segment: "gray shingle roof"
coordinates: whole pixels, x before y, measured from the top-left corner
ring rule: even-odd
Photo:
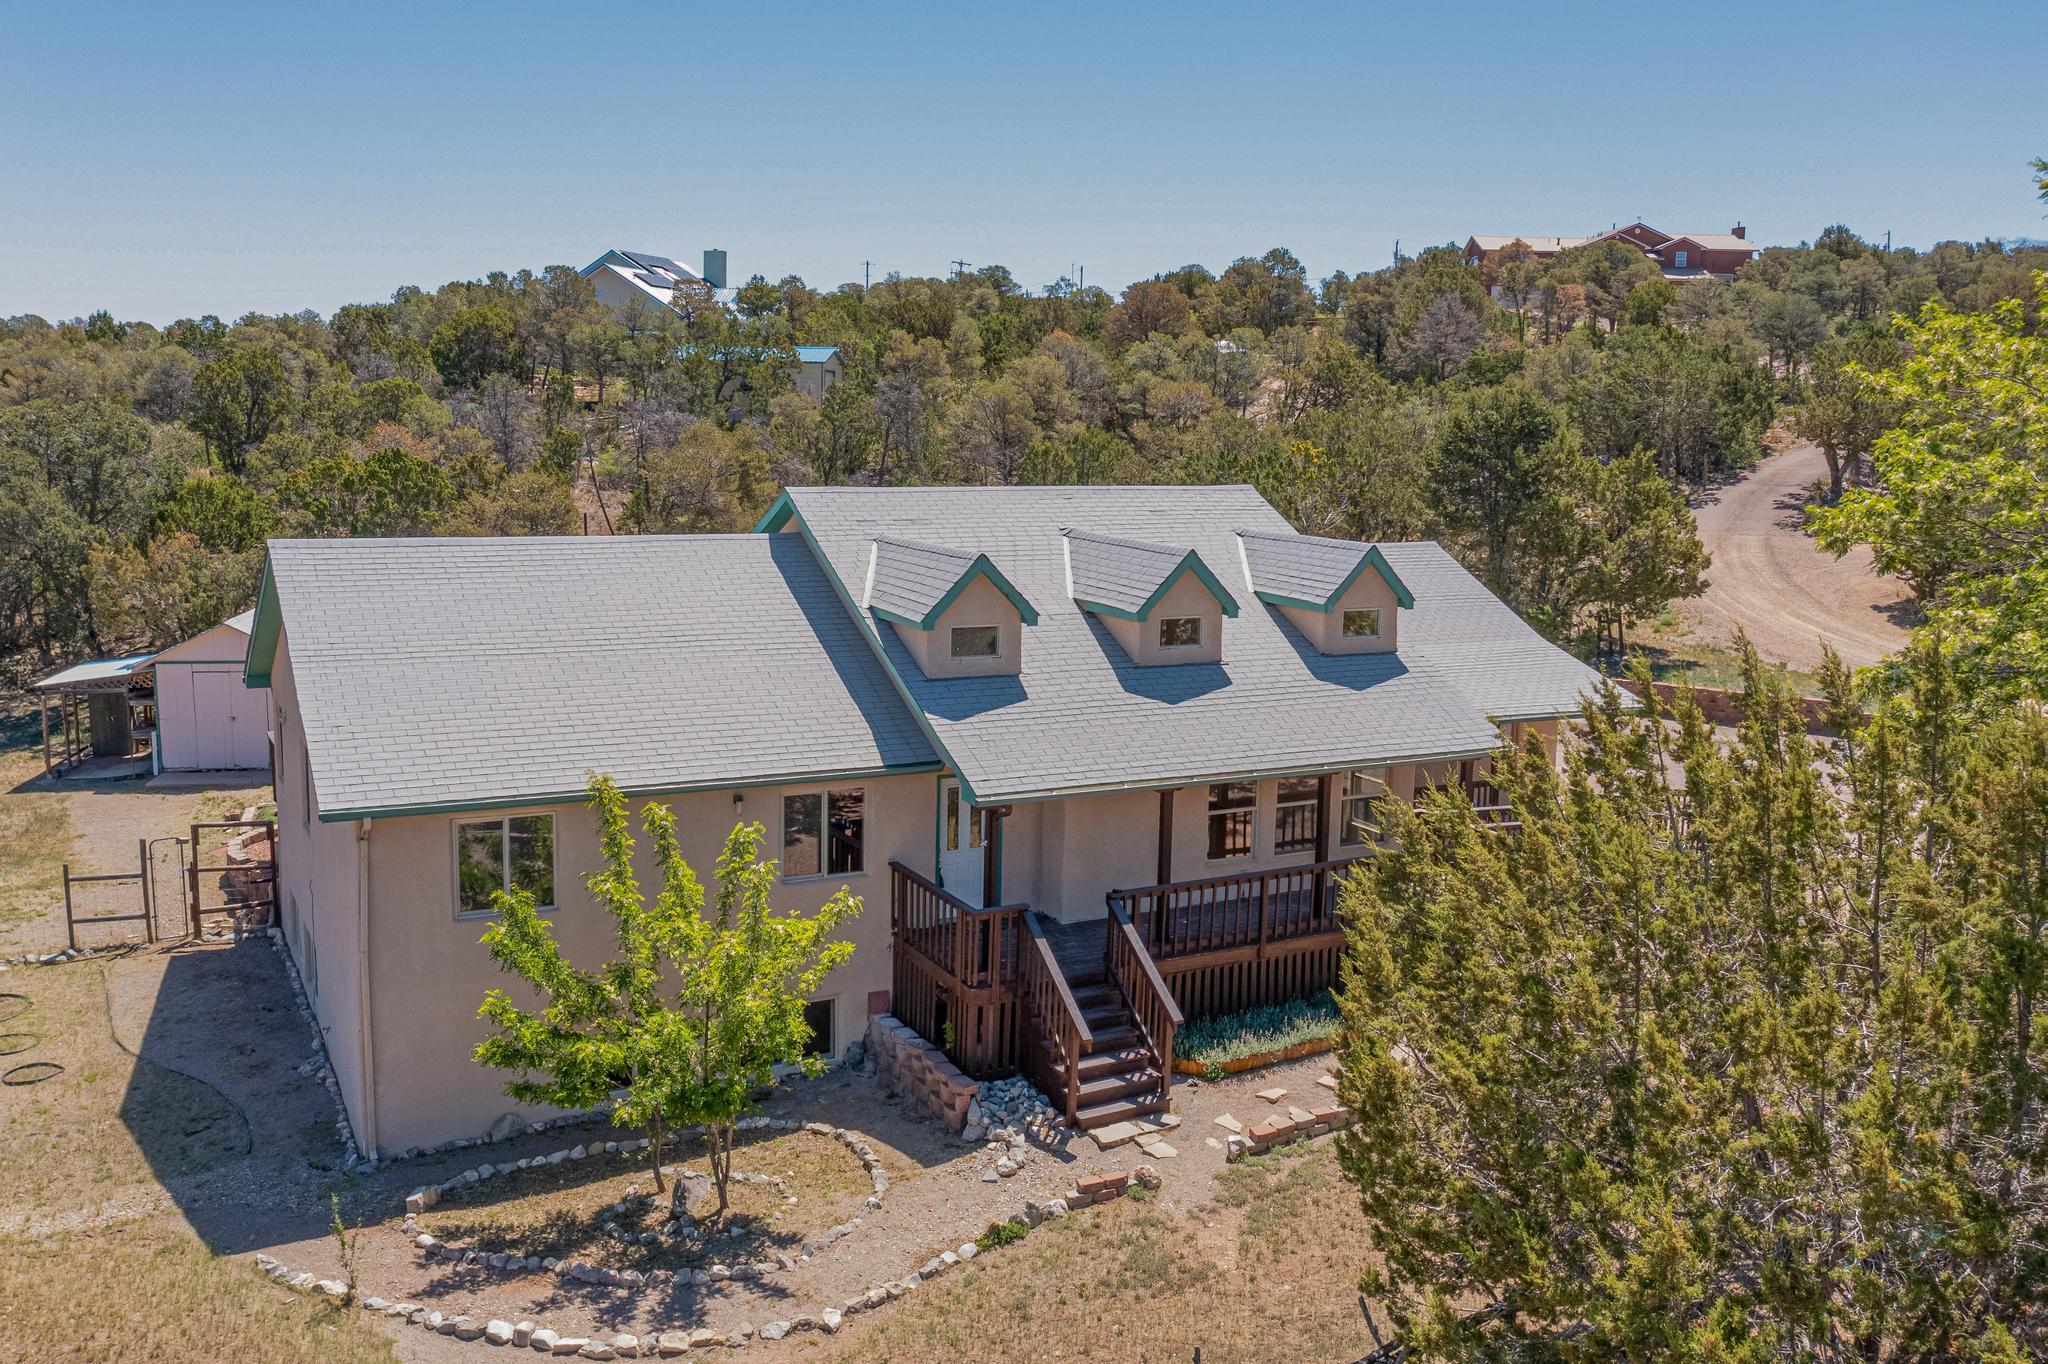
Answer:
[[[1275,596],[1320,604],[1327,603],[1351,582],[1375,551],[1372,544],[1290,533],[1278,534],[1266,531],[1240,530],[1239,534],[1252,587],[1260,596]]]
[[[1576,713],[1581,698],[1599,685],[1599,673],[1546,640],[1434,542],[1381,543],[1380,550],[1415,597],[1414,609],[1402,611],[1399,621],[1398,651],[1453,683],[1479,709],[1498,721],[1533,719]]]
[[[1178,574],[1192,550],[1189,545],[1171,546],[1122,538],[1068,527],[1064,531],[1073,599],[1133,614],[1142,612],[1154,597]]]
[[[1236,530],[1291,534],[1286,520],[1249,487],[790,489],[789,501],[856,602],[872,539],[881,534],[975,544],[1021,591],[1044,606],[1040,622],[1024,631],[1022,675],[927,681],[893,631],[867,621],[872,636],[978,800],[984,803],[1122,786],[1145,787],[1231,776],[1482,753],[1497,741],[1488,703],[1504,718],[1569,712],[1595,674],[1549,645],[1497,601],[1490,610],[1468,598],[1485,591],[1434,544],[1382,547],[1419,602],[1401,617],[1400,653],[1320,656],[1277,609],[1259,602],[1223,624],[1223,662],[1144,668],[1132,664],[1099,620],[1066,604],[1066,555],[1075,533],[1118,542],[1134,526],[1153,544],[1192,547],[1231,589],[1248,591]],[[1472,687],[1437,663],[1441,658],[1472,675]],[[1428,591],[1444,594],[1440,610],[1428,610]]]
[[[989,574],[997,588],[1012,599],[1027,622],[1035,620],[1036,610],[981,554],[889,536],[874,539],[870,579],[867,588],[867,605],[891,619],[926,628],[956,593],[963,579],[978,571]]]
[[[272,541],[264,608],[281,609],[323,819],[410,808],[451,808],[553,798],[580,792],[592,770],[609,773],[630,791],[658,791],[929,765],[936,757],[808,546],[795,535]]]
[[[975,553],[886,536],[875,539],[872,576],[868,590],[867,605],[907,621],[922,621],[946,597],[973,566],[979,555]]]

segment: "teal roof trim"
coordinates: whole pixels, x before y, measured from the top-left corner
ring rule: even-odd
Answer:
[[[1412,593],[1375,545],[1368,548],[1357,564],[1327,598],[1320,601],[1305,599],[1278,592],[1257,591],[1255,595],[1261,600],[1273,604],[1326,613],[1334,608],[1335,604],[1368,568],[1374,569],[1393,593],[1399,606],[1408,609],[1414,609],[1415,601]]]
[[[1143,620],[1183,575],[1192,573],[1218,601],[1224,616],[1235,619],[1239,614],[1239,605],[1235,598],[1209,568],[1196,551],[1190,549],[1181,562],[1161,583],[1135,613],[1085,601],[1080,602],[1087,609],[1129,620]]]
[[[788,493],[785,491],[779,494],[768,510],[753,528],[753,533],[772,533],[782,531],[796,514],[795,506]]]
[[[1000,571],[985,554],[980,554],[953,585],[930,609],[922,620],[914,620],[880,607],[874,608],[877,615],[913,628],[930,629],[947,608],[951,606],[975,579],[984,578],[1018,609],[1024,625],[1037,625],[1039,618],[1037,611],[1024,595]]]
[[[254,688],[270,687],[276,651],[282,628],[281,610],[269,557],[266,553],[257,602],[254,611],[244,669],[245,685]]]

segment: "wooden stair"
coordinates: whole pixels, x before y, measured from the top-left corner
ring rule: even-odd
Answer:
[[[1170,1105],[1162,1083],[1162,1061],[1143,1038],[1136,1019],[1115,987],[1099,967],[1088,974],[1068,974],[1069,987],[1093,1038],[1093,1044],[1079,1056],[1073,1077],[1068,1075],[1064,1057],[1045,1044],[1048,1072],[1055,1083],[1075,1088],[1077,1125],[1086,1131],[1162,1111]]]

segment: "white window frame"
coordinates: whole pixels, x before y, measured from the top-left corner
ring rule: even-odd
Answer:
[[[1203,617],[1199,615],[1163,617],[1159,622],[1158,647],[1162,649],[1200,649],[1203,644]],[[1195,628],[1193,639],[1176,643],[1169,643],[1166,638],[1167,625],[1178,622],[1192,622]]]
[[[1688,253],[1682,249],[1675,252],[1675,266],[1680,269],[1687,268]]]
[[[1348,769],[1339,773],[1337,782],[1338,840],[1339,847],[1356,848],[1376,846],[1379,839],[1354,840],[1348,836],[1353,823],[1348,809],[1354,801],[1370,801],[1391,798],[1391,789],[1387,780],[1390,769],[1383,767]],[[1379,795],[1352,793],[1346,789],[1354,776],[1361,776],[1378,783]]]
[[[510,821],[519,818],[544,818],[551,822],[550,841],[555,855],[551,856],[547,901],[535,905],[538,912],[555,912],[559,907],[559,840],[553,811],[526,811],[501,814],[494,818],[501,830],[501,889],[509,892],[512,862]],[[449,841],[451,853],[451,891],[456,921],[494,920],[498,913],[493,909],[465,910],[462,906],[461,870],[462,862],[462,831],[465,827],[493,823],[493,818],[483,814],[451,818]]]
[[[818,881],[847,881],[868,875],[870,860],[868,842],[872,811],[868,788],[863,784],[783,790],[780,794],[776,848],[779,878],[788,884]],[[788,801],[813,795],[819,799],[820,820],[819,870],[812,872],[790,873],[782,860],[788,828]],[[834,873],[830,870],[831,854],[831,795],[857,793],[861,799],[861,865],[857,870]]]
[[[971,662],[1002,659],[1002,632],[999,624],[974,624],[949,627],[949,660],[956,662]],[[993,646],[988,652],[962,653],[957,647],[960,635],[970,631],[987,631],[991,633]]]
[[[1377,639],[1381,637],[1382,616],[1379,608],[1350,608],[1343,611],[1340,620],[1340,636],[1346,639]],[[1370,632],[1352,633],[1349,628],[1350,619],[1356,615],[1371,615],[1373,627]]]

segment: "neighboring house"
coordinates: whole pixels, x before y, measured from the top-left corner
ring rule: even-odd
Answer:
[[[1742,264],[1754,257],[1758,249],[1748,242],[1745,227],[1739,223],[1728,233],[1668,234],[1637,221],[1601,234],[1583,237],[1474,235],[1465,246],[1466,264],[1484,266],[1510,245],[1520,241],[1536,259],[1547,259],[1567,250],[1605,240],[1621,241],[1639,250],[1658,265],[1666,278],[1679,282],[1694,278],[1710,277],[1730,281]]]
[[[837,345],[800,345],[795,347],[799,366],[795,381],[797,390],[815,399],[822,399],[826,393],[843,378],[844,363]]]
[[[703,270],[697,272],[669,258],[651,253],[611,249],[578,272],[592,281],[598,301],[630,325],[656,307],[673,310],[673,292],[680,283],[702,281],[722,300],[730,301],[727,276],[727,253],[719,249],[707,249],[703,254]]]
[[[153,762],[157,771],[267,771],[270,766],[269,737],[270,699],[266,690],[244,687],[242,674],[254,612],[250,610],[154,656],[147,665],[154,670],[157,727]]]
[[[484,1032],[475,1009],[493,985],[526,995],[478,946],[491,887],[528,886],[546,903],[571,959],[593,966],[611,949],[610,924],[581,886],[597,865],[596,826],[579,793],[594,770],[675,807],[686,856],[704,877],[735,820],[763,822],[784,908],[813,909],[844,884],[864,897],[852,958],[821,989],[811,1016],[822,1050],[836,1055],[888,1010],[979,1076],[1023,1069],[1086,1127],[1162,1106],[1177,1019],[1307,994],[1334,983],[1341,950],[1336,875],[1377,846],[1380,803],[1449,785],[1504,820],[1483,773],[1502,737],[1553,736],[1597,675],[1541,639],[1434,543],[1363,545],[1299,535],[1251,487],[789,489],[751,536],[273,541],[251,638],[246,677],[274,691],[283,935],[300,966],[361,1144],[383,1152],[479,1133],[515,1106],[470,1054]]]

